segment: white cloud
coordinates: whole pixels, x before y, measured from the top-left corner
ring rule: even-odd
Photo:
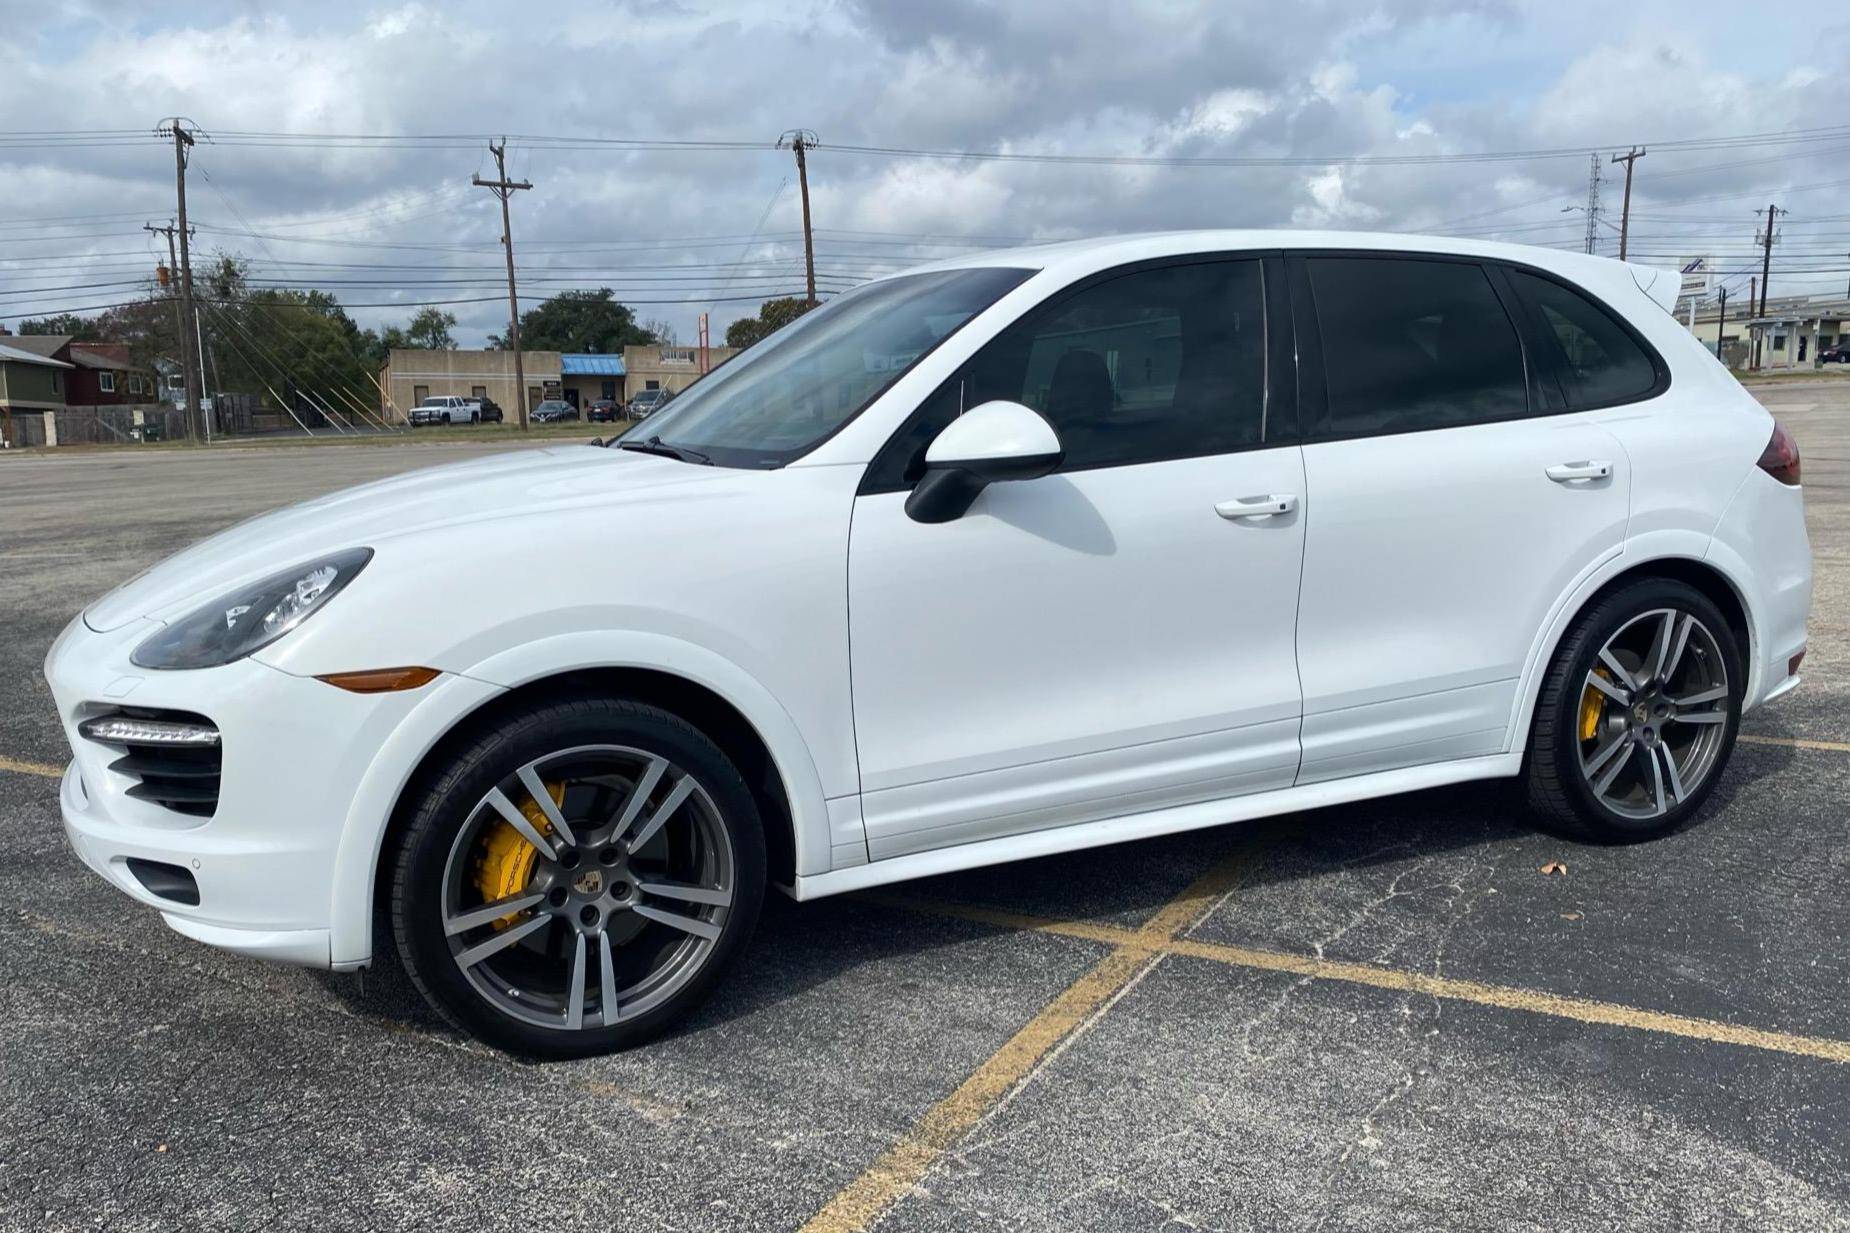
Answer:
[[[514,202],[517,247],[532,290],[607,285],[683,331],[735,273],[729,296],[800,286],[796,186],[779,193],[757,244],[743,242],[792,166],[776,135],[803,124],[832,144],[1198,157],[1334,153],[1421,154],[1612,144],[1827,125],[1850,113],[1850,44],[1800,14],[1726,14],[1647,0],[1615,23],[1607,3],[1266,3],[941,0],[844,0],[771,8],[744,0],[585,0],[520,8],[489,2],[282,6],[233,0],[166,6],[96,0],[23,13],[0,50],[0,105],[13,129],[149,129],[162,115],[188,114],[210,132],[510,134],[510,171],[536,184]],[[826,287],[953,249],[905,240],[921,233],[1041,238],[1203,225],[1457,226],[1540,242],[1575,243],[1583,222],[1560,208],[1585,200],[1585,158],[1457,165],[1236,168],[1115,167],[880,158],[823,148],[810,161]],[[466,339],[502,328],[493,279],[499,213],[468,177],[493,167],[480,140],[397,149],[240,144],[230,138],[198,147],[191,199],[203,249],[235,249],[273,277],[322,282],[348,303],[484,297],[456,307]],[[172,212],[172,151],[151,138],[119,145],[0,149],[13,217],[68,216],[68,226],[0,231],[0,321],[115,294],[110,288],[24,294],[24,288],[138,278],[154,254],[140,223]],[[1657,147],[1639,166],[1634,234],[1645,248],[1683,249],[1712,233],[1718,253],[1752,237],[1748,208],[1781,187],[1839,180],[1845,141],[1706,152]],[[747,139],[762,147],[718,152],[553,149],[533,135]],[[1837,213],[1832,190],[1800,190],[1793,215]],[[356,309],[363,323],[404,319],[411,309]],[[717,325],[751,306],[713,304]]]

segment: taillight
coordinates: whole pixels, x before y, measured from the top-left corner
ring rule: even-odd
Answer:
[[[1801,468],[1800,455],[1796,442],[1783,424],[1775,420],[1772,435],[1757,463],[1758,467],[1783,484],[1798,486],[1800,482]]]

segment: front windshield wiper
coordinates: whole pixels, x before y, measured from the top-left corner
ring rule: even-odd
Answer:
[[[710,457],[702,452],[686,447],[664,443],[658,434],[640,441],[620,440],[617,448],[666,456],[701,465],[712,465]]]

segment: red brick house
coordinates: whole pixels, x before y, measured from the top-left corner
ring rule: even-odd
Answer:
[[[79,342],[68,336],[19,335],[9,338],[6,345],[72,365],[64,375],[64,402],[71,407],[151,404],[159,400],[159,387],[154,373],[131,362],[128,344],[108,342]]]

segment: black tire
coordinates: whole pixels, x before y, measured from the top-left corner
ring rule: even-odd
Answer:
[[[1640,842],[1668,835],[1686,824],[1698,811],[1723,775],[1735,742],[1746,676],[1741,651],[1725,616],[1710,599],[1686,583],[1664,578],[1650,578],[1627,584],[1596,601],[1581,613],[1560,643],[1542,684],[1526,751],[1524,779],[1528,803],[1543,827],[1576,839],[1613,844]],[[1665,608],[1694,616],[1713,637],[1726,671],[1727,697],[1715,706],[1725,711],[1720,740],[1700,781],[1656,817],[1640,818],[1615,811],[1594,789],[1583,769],[1582,742],[1583,696],[1592,696],[1586,680],[1607,640],[1644,614]],[[1635,755],[1620,752],[1616,761],[1628,761]]]
[[[513,1052],[541,1058],[581,1057],[630,1047],[660,1035],[698,1006],[735,961],[753,933],[763,898],[767,870],[762,822],[753,797],[732,761],[711,739],[681,718],[658,708],[614,697],[584,696],[541,703],[501,716],[448,753],[416,786],[410,821],[397,846],[390,885],[392,934],[405,972],[430,1004],[452,1024],[488,1043]],[[733,897],[718,935],[697,967],[667,1000],[610,1025],[567,1030],[564,1023],[536,1027],[491,1004],[460,968],[444,928],[445,870],[459,835],[489,791],[535,759],[589,745],[624,745],[667,760],[699,781],[731,846]]]
[[[451,422],[451,417],[449,413],[445,412],[440,419],[443,425],[448,426]]]
[[[479,413],[472,413],[470,419],[471,425],[479,424],[480,420],[480,417]]]

